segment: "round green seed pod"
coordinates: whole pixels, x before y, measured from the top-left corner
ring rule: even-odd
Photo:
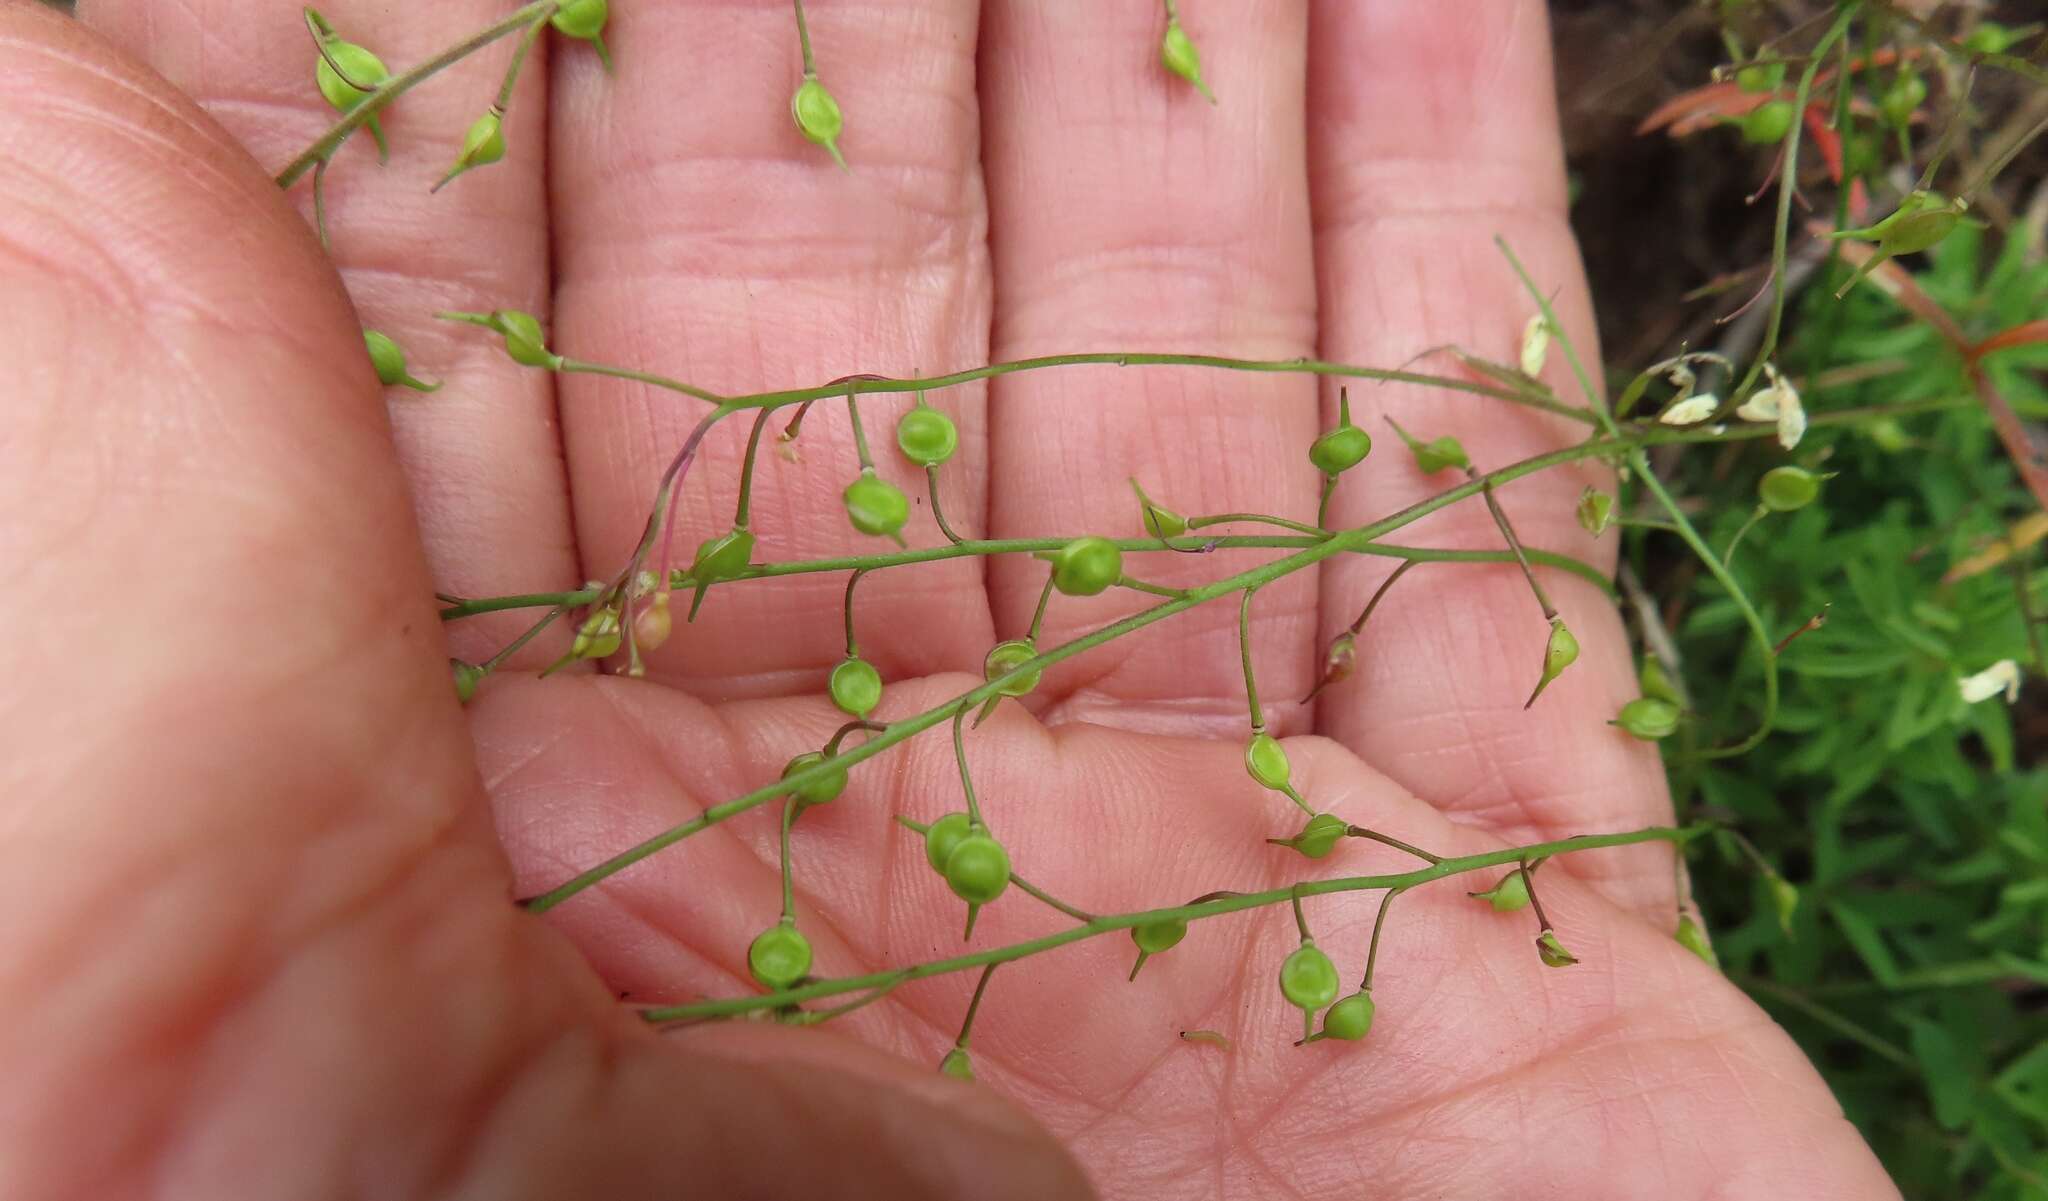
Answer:
[[[508,355],[520,365],[552,369],[559,365],[560,359],[548,349],[542,328],[537,318],[526,312],[514,310],[500,310],[492,314],[493,325],[503,334]]]
[[[1280,989],[1288,1002],[1305,1011],[1323,1008],[1335,1000],[1340,986],[1336,968],[1328,956],[1311,942],[1305,942],[1285,959],[1279,974]]]
[[[594,39],[602,33],[608,18],[608,0],[565,0],[551,19],[552,26],[565,36],[585,40]]]
[[[1910,71],[1901,74],[1889,85],[1879,99],[1879,109],[1888,122],[1896,126],[1906,125],[1927,98],[1927,84],[1918,74]]]
[[[843,130],[843,115],[835,97],[814,77],[807,77],[792,96],[791,106],[792,118],[803,136],[814,143],[825,147],[841,167],[845,168],[845,161],[837,146],[837,141]]]
[[[1613,723],[1632,736],[1641,740],[1654,741],[1667,737],[1677,729],[1680,717],[1680,708],[1666,700],[1652,697],[1639,697],[1623,705]]]
[[[590,614],[579,628],[572,641],[571,656],[577,659],[601,659],[616,653],[621,645],[622,633],[618,609],[607,606]]]
[[[928,827],[924,836],[927,861],[934,870],[943,873],[949,856],[962,840],[972,832],[971,818],[964,812],[954,812],[943,816]]]
[[[970,1055],[965,1049],[957,1046],[948,1051],[942,1059],[939,1070],[943,1075],[965,1081],[972,1082],[975,1078]]]
[[[393,339],[381,332],[365,329],[364,336],[366,348],[380,383],[388,387],[398,385],[408,377],[408,365],[403,351]]]
[[[1291,843],[1298,852],[1311,859],[1319,859],[1327,856],[1348,831],[1350,824],[1332,814],[1320,813],[1310,818],[1303,829]]]
[[[1010,861],[1006,851],[995,839],[984,833],[969,833],[953,847],[945,862],[944,875],[951,890],[963,900],[973,905],[985,905],[997,899],[1007,887],[1010,879]]]
[[[1981,54],[2005,54],[2017,39],[2014,29],[1995,22],[1981,21],[1962,41],[1962,45],[1970,51]]]
[[[791,923],[783,922],[770,927],[757,936],[750,946],[748,956],[750,972],[763,987],[777,991],[791,987],[809,972],[812,961],[812,949],[807,939]]]
[[[876,536],[897,537],[907,521],[909,502],[903,490],[865,470],[843,493],[844,504],[852,525],[862,533]]]
[[[1367,432],[1353,425],[1345,424],[1325,432],[1312,443],[1308,457],[1318,471],[1330,476],[1338,475],[1362,462],[1370,453],[1372,441]]]
[[[897,428],[898,445],[905,457],[920,466],[929,467],[943,464],[957,451],[959,433],[954,422],[945,414],[935,409],[921,405],[905,413]]]
[[[315,69],[317,89],[335,110],[346,111],[370,94],[353,85],[349,80],[368,85],[380,84],[389,78],[389,71],[381,60],[364,46],[336,39],[326,45],[326,54],[318,57]],[[330,57],[349,78],[345,79],[329,63]]]
[[[1418,444],[1412,448],[1419,469],[1425,474],[1433,474],[1449,468],[1464,469],[1470,467],[1470,460],[1460,441],[1450,436],[1442,436],[1425,443]]]
[[[700,543],[689,574],[697,582],[701,584],[733,577],[746,569],[755,545],[755,536],[748,530],[734,530],[724,534],[715,536]]]
[[[827,804],[842,794],[847,782],[847,774],[843,767],[826,772],[821,779],[799,787],[791,794],[800,803],[806,806]],[[780,775],[785,779],[825,761],[823,752],[811,751],[797,755],[788,762]]]
[[[1213,104],[1215,99],[1202,76],[1199,52],[1177,19],[1169,21],[1161,45],[1161,62],[1169,71],[1190,83]]]
[[[1688,914],[1681,916],[1673,938],[1709,966],[1719,967],[1718,957],[1699,925]]]
[[[1054,588],[1068,596],[1093,596],[1104,592],[1121,578],[1121,549],[1107,539],[1094,536],[1084,536],[1070,541],[1054,553],[1052,576]]]
[[[876,707],[881,697],[883,686],[879,671],[870,663],[856,656],[844,660],[832,670],[829,682],[829,691],[834,704],[844,712],[856,718],[863,718]]]
[[[984,681],[992,681],[1037,656],[1036,646],[1030,640],[1010,640],[998,644],[989,651],[984,661]],[[1015,697],[1026,695],[1035,689],[1043,672],[1033,671],[999,688],[1001,695]]]
[[[1188,929],[1186,921],[1178,919],[1169,919],[1160,921],[1142,924],[1131,928],[1131,936],[1138,949],[1147,954],[1157,954],[1173,948],[1186,937]]]
[[[1756,106],[1741,118],[1739,125],[1744,140],[1757,144],[1772,144],[1782,141],[1791,129],[1796,118],[1795,107],[1789,100],[1773,99]]]
[[[1262,787],[1281,792],[1288,784],[1291,776],[1291,766],[1285,751],[1281,744],[1269,735],[1262,732],[1253,736],[1247,745],[1245,761],[1248,772]]]
[[[1788,512],[1800,509],[1811,503],[1817,498],[1821,481],[1819,476],[1795,466],[1780,466],[1765,473],[1759,484],[1759,497],[1765,507],[1776,512]]]
[[[471,700],[486,673],[480,666],[462,660],[451,658],[449,661],[452,681],[459,701],[465,705]]]
[[[1324,1014],[1322,1032],[1326,1037],[1348,1041],[1360,1041],[1369,1033],[1375,1013],[1376,1006],[1369,993],[1362,990],[1335,1002]]]
[[[1738,86],[1743,92],[1755,93],[1772,92],[1782,84],[1786,73],[1786,63],[1778,62],[1767,64],[1754,64],[1738,69],[1735,78]]]
[[[1527,907],[1531,901],[1527,880],[1521,870],[1517,869],[1503,876],[1492,889],[1477,893],[1468,893],[1469,896],[1487,901],[1496,912],[1514,912]]]

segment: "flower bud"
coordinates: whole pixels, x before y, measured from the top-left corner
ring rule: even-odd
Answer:
[[[1782,83],[1786,73],[1786,64],[1781,62],[1766,64],[1753,64],[1742,67],[1736,72],[1735,79],[1740,90],[1751,93],[1762,93],[1775,91]]]
[[[1794,936],[1792,921],[1800,902],[1799,889],[1774,871],[1765,880],[1775,912],[1782,931],[1788,939]]]
[[[406,357],[401,347],[390,337],[378,331],[365,329],[364,334],[366,348],[380,383],[387,387],[400,386],[428,394],[439,389],[440,383],[428,383],[412,376],[409,372]]]
[[[1666,700],[1645,696],[1624,703],[1612,723],[1637,739],[1648,741],[1661,740],[1676,731],[1681,713],[1678,706]]]
[[[893,484],[881,479],[869,467],[844,490],[843,502],[851,523],[855,529],[865,534],[889,537],[902,546],[901,531],[907,521],[909,504],[906,494]]]
[[[1501,878],[1492,889],[1481,892],[1469,892],[1467,896],[1487,901],[1495,912],[1509,912],[1518,911],[1528,906],[1530,897],[1527,880],[1522,870],[1518,868]]]
[[[1645,655],[1638,674],[1639,687],[1642,695],[1666,701],[1676,706],[1682,706],[1683,698],[1658,656],[1653,653]]]
[[[1142,524],[1149,535],[1162,540],[1181,536],[1187,532],[1187,521],[1184,516],[1153,501],[1133,477],[1129,481],[1140,503]]]
[[[1698,424],[1712,417],[1720,408],[1720,401],[1714,393],[1703,393],[1695,395],[1684,395],[1664,410],[1658,417],[1659,423],[1676,426],[1682,426]]]
[[[1915,71],[1903,70],[1879,97],[1879,109],[1888,122],[1895,126],[1906,125],[1926,100],[1928,88],[1925,82]]]
[[[1981,20],[1962,41],[1962,45],[1970,51],[1981,54],[2005,54],[2021,35],[2019,31],[1995,22]]]
[[[1701,928],[1689,914],[1680,917],[1674,936],[1677,942],[1710,966],[1719,967],[1718,957]]]
[[[1273,791],[1282,791],[1289,785],[1291,774],[1291,766],[1285,751],[1279,741],[1262,731],[1252,737],[1247,746],[1244,757],[1247,769],[1252,778],[1262,786]]]
[[[972,1082],[975,1078],[970,1055],[965,1048],[956,1046],[948,1051],[941,1061],[939,1068],[941,1074],[963,1081]]]
[[[1335,1002],[1324,1014],[1322,1032],[1325,1037],[1348,1041],[1360,1041],[1369,1033],[1377,1007],[1368,992],[1361,990]]]
[[[471,699],[487,673],[481,666],[457,659],[450,658],[449,662],[452,680],[459,701],[466,705]]]
[[[1572,966],[1580,962],[1561,943],[1551,930],[1543,930],[1536,939],[1536,945],[1542,962],[1547,966],[1555,968]]]
[[[1551,338],[1551,330],[1549,324],[1542,314],[1538,313],[1530,318],[1523,331],[1519,352],[1519,367],[1523,374],[1532,377],[1540,376],[1546,361]]]
[[[506,146],[502,128],[502,113],[495,106],[475,121],[467,132],[461,149],[448,172],[431,189],[437,191],[458,176],[476,167],[493,164],[505,158]]]
[[[1965,704],[1976,704],[2003,693],[2008,705],[2017,701],[2021,680],[2021,675],[2016,660],[2007,658],[1997,661],[1985,669],[1970,676],[1960,678],[1957,683],[1961,698]]]
[[[792,97],[791,108],[794,122],[802,134],[812,142],[825,147],[842,169],[847,169],[847,164],[836,143],[843,130],[843,116],[837,101],[815,76],[807,76]]]
[[[1161,45],[1161,61],[1166,68],[1195,87],[1210,103],[1215,104],[1217,100],[1202,77],[1198,51],[1177,20],[1169,20]]]
[[[1813,502],[1817,497],[1822,477],[1798,467],[1789,465],[1774,468],[1764,474],[1759,483],[1759,497],[1765,508],[1777,512],[1788,512],[1800,509]]]
[[[1608,528],[1612,520],[1613,496],[1587,485],[1578,502],[1576,513],[1579,524],[1591,535],[1598,536]]]
[[[876,668],[870,663],[856,656],[851,656],[839,663],[830,674],[829,692],[834,704],[844,712],[856,718],[864,718],[878,705],[883,689],[882,681]]]
[[[1759,104],[1741,118],[1739,124],[1742,136],[1746,141],[1756,144],[1774,144],[1782,141],[1791,130],[1796,119],[1796,109],[1790,100],[1772,99]]]
[[[1577,641],[1559,617],[1551,620],[1550,632],[1544,653],[1541,677],[1524,708],[1531,706],[1542,691],[1576,660],[1580,649]]]

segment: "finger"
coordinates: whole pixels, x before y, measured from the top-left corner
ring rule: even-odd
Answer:
[[[609,38],[619,69],[608,77],[585,59],[560,58],[551,167],[557,204],[559,348],[578,358],[649,367],[725,394],[816,384],[847,374],[937,372],[985,360],[988,294],[973,89],[976,4],[953,0],[854,9],[826,0],[806,6],[819,72],[845,111],[845,173],[792,126],[790,100],[803,68],[790,4],[765,0],[730,5],[670,0],[618,8]],[[822,573],[714,588],[696,622],[653,658],[655,674],[719,696],[818,692],[826,669],[845,653],[841,616],[846,576]],[[641,535],[661,474],[707,408],[701,401],[617,381],[564,376],[561,383],[584,571],[600,579],[617,573]],[[750,513],[758,562],[895,550],[851,528],[840,495],[858,471],[845,403],[833,400],[809,415],[791,455],[774,449],[788,412],[770,428],[753,479]],[[888,615],[857,626],[860,649],[890,677],[976,662],[988,641],[978,562],[967,559],[874,575],[860,585],[859,612]],[[678,507],[677,566],[687,566],[697,541],[732,528],[750,413],[713,431],[691,469]],[[960,424],[961,450],[944,470],[946,516],[965,537],[981,531],[982,430],[979,390],[966,387],[934,399]],[[874,397],[859,406],[880,475],[921,497],[924,478],[894,450],[894,427],[910,398]],[[917,504],[904,535],[916,546],[943,542],[925,503]]]
[[[325,183],[331,251],[365,327],[389,334],[407,351],[413,375],[444,385],[430,395],[396,387],[386,394],[390,415],[438,590],[462,596],[572,588],[577,580],[550,380],[510,362],[498,348],[433,317],[435,310],[516,307],[545,311],[548,289],[546,200],[541,169],[547,105],[545,39],[535,46],[505,119],[506,159],[457,179],[437,195],[427,190],[449,169],[466,131],[497,93],[516,39],[508,38],[409,93],[379,115],[393,158],[380,168],[371,137],[358,133],[337,155]],[[272,172],[291,161],[338,117],[314,86],[318,52],[295,7],[226,0],[84,0],[83,19],[163,74],[223,124]],[[399,8],[366,0],[339,0],[319,6],[340,36],[367,47],[397,73],[503,17],[506,6],[493,0],[458,0]],[[526,618],[507,613],[449,627],[453,653],[475,660],[487,657],[525,626]],[[303,181],[291,195],[310,221],[313,189]]]
[[[1325,357],[1392,365],[1446,343],[1499,362],[1514,363],[1523,323],[1536,311],[1491,240],[1499,233],[1556,298],[1560,316],[1586,362],[1599,362],[1583,282],[1567,223],[1543,7],[1521,0],[1477,22],[1459,9],[1413,0],[1357,5],[1332,0],[1315,7],[1310,76],[1312,158]],[[1509,566],[1422,565],[1393,587],[1364,632],[1355,677],[1323,694],[1318,725],[1435,805],[1518,840],[1668,819],[1669,803],[1655,752],[1603,723],[1633,693],[1627,643],[1612,605],[1587,583],[1551,570],[1538,573],[1583,648],[1581,659],[1526,712],[1549,630],[1526,582]],[[1350,525],[1380,517],[1456,482],[1452,472],[1424,478],[1383,419],[1392,418],[1417,437],[1456,436],[1482,471],[1583,439],[1586,426],[1484,397],[1376,384],[1351,390],[1355,414],[1381,442],[1377,453],[1337,490],[1338,523]],[[1587,538],[1572,517],[1581,488],[1613,482],[1590,469],[1550,470],[1503,488],[1498,498],[1525,543],[1612,566],[1614,541]],[[1647,850],[1592,860],[1618,901],[1668,917],[1673,900],[1668,855]],[[1392,564],[1359,558],[1331,566],[1324,578],[1323,635],[1333,636],[1357,616]],[[1477,498],[1403,529],[1400,540],[1429,545],[1500,549],[1503,537]],[[1563,397],[1579,395],[1559,361],[1545,374]]]
[[[0,462],[0,550],[16,568],[0,617],[28,635],[1,642],[0,899],[16,917],[1,928],[0,1196],[198,1196],[331,1194],[342,1179],[375,1196],[604,1196],[1082,1197],[1086,1186],[1063,1155],[1007,1108],[830,1041],[751,1038],[679,1049],[624,1014],[561,940],[506,902],[505,868],[483,816],[467,731],[441,662],[427,576],[386,423],[345,296],[299,219],[229,137],[165,84],[39,5],[0,6],[0,320],[17,337]]]
[[[1315,316],[1302,135],[1305,6],[1236,0],[1191,6],[1186,17],[1219,103],[1213,107],[1159,64],[1163,22],[1157,5],[1045,5],[1001,0],[987,6],[984,104],[997,283],[996,359],[1083,350],[1172,351],[1286,359],[1312,351]],[[1317,425],[1313,384],[1305,379],[1207,370],[1070,368],[1005,377],[994,384],[991,530],[998,536],[1144,532],[1128,477],[1181,513],[1262,512],[1313,521],[1317,482],[1304,457]],[[1048,675],[1041,694],[1056,699],[1050,714],[1132,727],[1242,732],[1246,718],[1235,605],[1216,603],[1125,640],[1117,657],[1084,659]],[[1290,728],[1308,684],[1315,603],[1313,572],[1299,573],[1260,591],[1253,611],[1254,652],[1270,724]],[[991,594],[1000,632],[1014,638],[1027,630],[1047,575],[1044,563],[1014,557],[991,565]],[[1127,572],[1175,587],[1246,569],[1274,552],[1131,556]],[[1096,600],[1055,597],[1040,644],[1052,644],[1158,600],[1115,589]]]

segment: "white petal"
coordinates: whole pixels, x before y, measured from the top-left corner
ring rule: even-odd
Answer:
[[[1532,377],[1540,375],[1545,363],[1551,336],[1549,326],[1540,313],[1530,318],[1523,331],[1520,349],[1519,364],[1523,373]]]
[[[1779,416],[1778,393],[1776,387],[1768,387],[1755,392],[1743,404],[1736,409],[1736,416],[1742,420],[1760,423],[1775,422]]]
[[[1778,440],[1783,448],[1789,450],[1797,446],[1807,428],[1807,419],[1797,393],[1788,382],[1780,385],[1780,394],[1778,399],[1777,432]]]
[[[1673,405],[1660,415],[1659,422],[1670,425],[1692,425],[1706,420],[1718,410],[1720,401],[1712,394],[1708,393],[1686,398]]]
[[[2006,658],[1973,675],[1959,679],[1958,685],[1961,696],[1966,703],[1975,704],[2003,693],[2008,705],[2017,700],[2020,683],[2020,674],[2016,661]]]

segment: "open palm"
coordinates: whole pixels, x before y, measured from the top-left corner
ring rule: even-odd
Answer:
[[[1391,364],[1445,343],[1507,359],[1529,310],[1490,239],[1511,241],[1590,349],[1586,301],[1566,226],[1540,4],[1207,0],[1189,9],[1218,108],[1158,72],[1156,6],[960,0],[811,8],[823,74],[848,112],[846,176],[787,127],[796,51],[782,0],[616,3],[613,78],[575,45],[528,71],[511,111],[507,162],[425,196],[494,83],[502,52],[466,64],[386,113],[391,165],[351,144],[331,178],[336,281],[302,221],[201,108],[272,166],[321,128],[301,29],[254,0],[87,0],[82,15],[192,98],[21,0],[0,11],[0,296],[18,393],[0,437],[0,539],[16,572],[5,664],[1,994],[0,1196],[1068,1196],[1080,1177],[999,1094],[1051,1129],[1105,1197],[1874,1197],[1891,1188],[1798,1050],[1731,986],[1672,942],[1673,865],[1662,847],[1589,852],[1543,869],[1542,897],[1581,966],[1542,968],[1528,914],[1494,915],[1449,881],[1405,895],[1390,914],[1368,1041],[1303,1046],[1273,978],[1296,933],[1284,909],[1207,921],[1127,985],[1130,942],[1106,937],[997,971],[973,1035],[980,1088],[930,1072],[963,1015],[971,973],[914,985],[824,1031],[727,1024],[656,1036],[617,1004],[746,991],[744,948],[779,905],[773,811],[746,814],[534,919],[508,903],[764,781],[838,725],[822,679],[844,650],[841,575],[721,585],[640,679],[533,673],[562,648],[542,642],[458,709],[430,596],[569,588],[622,563],[697,402],[621,383],[525,371],[433,309],[533,308],[577,358],[653,367],[727,393],[1072,350],[1179,350]],[[1416,571],[1373,617],[1354,677],[1305,704],[1321,644],[1353,617],[1388,565],[1361,560],[1298,573],[1258,593],[1252,641],[1269,715],[1315,805],[1445,854],[1660,822],[1669,812],[1656,757],[1602,723],[1631,689],[1621,624],[1595,589],[1553,581],[1585,659],[1524,714],[1546,627],[1512,569],[1445,565]],[[1033,883],[1101,912],[1407,864],[1363,842],[1314,864],[1261,840],[1293,831],[1299,814],[1246,779],[1235,606],[1198,608],[1066,665],[967,739],[987,815]],[[945,392],[964,442],[944,475],[947,516],[968,537],[1135,532],[1128,476],[1182,511],[1313,514],[1317,482],[1303,455],[1336,398],[1306,378],[1082,367]],[[881,755],[795,829],[798,913],[829,976],[952,954],[963,913],[891,814],[927,819],[961,805],[951,747],[937,734]],[[892,569],[862,582],[855,635],[889,682],[880,717],[915,714],[971,686],[984,650],[1028,625],[1045,567],[1023,557]],[[841,407],[813,414],[793,455],[763,455],[752,508],[762,560],[867,550],[838,507],[855,458]],[[1483,468],[1562,444],[1570,429],[1485,399],[1371,386],[1353,392],[1362,425],[1458,436]],[[504,11],[498,0],[334,1],[325,15],[396,64],[423,59]],[[1600,559],[1569,517],[1584,478],[1554,473],[1503,494],[1529,543]],[[691,541],[729,523],[745,428],[715,432],[681,502]],[[1340,487],[1331,521],[1355,526],[1438,487],[1384,449]],[[348,300],[447,388],[378,402]],[[1377,895],[1314,899],[1306,917],[1347,978],[1362,973]],[[974,945],[1042,934],[1065,920],[1013,891],[982,915]],[[1403,532],[1417,544],[1496,547],[1484,510],[1465,504]],[[1140,556],[1131,570],[1167,585],[1212,579],[1258,556]],[[1148,602],[1054,598],[1046,645]],[[498,614],[444,631],[461,657],[490,655],[525,619]],[[903,404],[862,405],[881,445]]]

